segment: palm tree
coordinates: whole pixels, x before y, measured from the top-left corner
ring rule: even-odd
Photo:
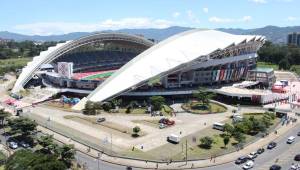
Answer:
[[[207,89],[203,87],[199,87],[199,89],[192,95],[195,97],[203,104],[201,105],[207,105],[209,104],[209,100],[215,96],[215,94],[211,92],[207,91]]]

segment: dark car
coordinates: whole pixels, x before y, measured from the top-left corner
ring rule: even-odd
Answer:
[[[24,148],[26,148],[30,147],[30,145],[24,141],[20,141],[22,142],[18,142],[20,143],[18,144]]]
[[[271,166],[269,170],[281,170],[281,166],[275,164]]]
[[[235,162],[235,164],[242,164],[246,162],[248,159],[249,161],[249,157],[245,156],[241,156],[243,157],[239,157]]]
[[[105,121],[107,119],[103,118],[98,118],[97,121],[97,123],[100,123]]]
[[[267,149],[272,149],[276,147],[277,145],[278,144],[274,142],[270,142],[267,147]]]
[[[300,130],[297,134],[297,136],[300,136]]]
[[[132,167],[128,166],[127,165],[126,170],[132,170]]]
[[[257,151],[258,154],[262,154],[265,150],[264,148],[259,148]]]
[[[294,158],[295,161],[300,161],[300,154],[297,154]]]

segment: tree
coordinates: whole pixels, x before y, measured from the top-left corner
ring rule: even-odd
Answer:
[[[93,104],[93,108],[95,111],[96,112],[102,109],[102,103],[100,102],[94,102]]]
[[[287,70],[290,69],[290,64],[288,60],[289,59],[284,58],[282,59],[281,59],[278,65],[279,65],[279,69]]]
[[[110,102],[106,102],[102,104],[102,107],[104,111],[109,112],[112,108],[112,104]]]
[[[162,107],[165,103],[165,98],[161,96],[154,96],[150,97],[150,102],[153,107],[154,112],[155,111],[157,111],[161,110]]]
[[[230,137],[227,135],[226,134],[223,138],[223,142],[225,147],[225,149],[230,140]]]
[[[233,126],[227,123],[225,123],[224,128],[224,132],[228,133],[227,134],[227,136],[232,136],[232,134],[233,134],[235,129],[234,128]]]
[[[244,143],[246,138],[244,134],[240,132],[235,132],[233,136],[234,138],[239,144],[243,144]]]
[[[6,118],[10,115],[10,113],[5,111],[6,110],[2,109],[0,111],[0,117],[1,125],[3,126],[5,119]]]
[[[90,101],[87,101],[85,105],[85,108],[83,110],[83,114],[88,115],[95,115],[96,114],[94,106],[94,102]]]
[[[207,149],[210,149],[214,141],[211,137],[207,136],[200,138],[200,144],[201,142],[200,146]]]
[[[25,137],[30,135],[32,132],[36,130],[37,123],[36,122],[31,120],[27,118],[19,117],[21,118],[10,119],[8,120],[8,124],[11,128],[11,133],[14,134],[20,133],[21,135]]]
[[[22,150],[17,150],[14,154],[9,157],[7,162],[5,166],[5,170],[24,170],[28,169],[33,170],[66,170],[67,168],[63,162],[58,160],[56,156],[51,155],[47,155],[40,153],[33,153],[33,151],[26,149],[20,149]]]
[[[203,105],[209,105],[209,100],[213,98],[215,95],[214,93],[210,92],[208,92],[206,88],[200,87],[199,88],[197,91],[198,92],[193,93],[193,96],[197,98],[202,104]]]
[[[133,136],[138,136],[138,134],[141,130],[142,129],[138,126],[135,126],[133,129],[133,134],[134,132]]]
[[[118,105],[119,107],[122,103],[122,99],[113,99],[112,101],[111,99],[112,107],[115,109]]]
[[[59,152],[58,149],[58,145],[54,143],[53,136],[54,135],[45,135],[38,138],[38,142],[43,148],[40,150],[44,153],[51,154],[57,154],[58,156]]]
[[[61,160],[65,163],[67,167],[70,167],[71,165],[71,161],[75,159],[75,156],[74,156],[76,152],[75,153],[74,145],[70,145],[64,144],[60,149],[59,147],[60,152],[60,156]]]

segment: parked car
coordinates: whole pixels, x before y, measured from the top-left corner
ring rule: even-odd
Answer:
[[[276,147],[277,145],[277,143],[275,142],[270,142],[267,147],[267,149],[272,149]]]
[[[30,145],[24,141],[22,141],[18,144],[24,148],[26,148],[30,147]]]
[[[297,134],[297,136],[300,136],[300,130]]]
[[[300,166],[299,166],[296,164],[292,164],[289,170],[300,170],[298,168],[300,167]]]
[[[131,166],[127,166],[126,169],[127,170],[132,170],[132,167]]]
[[[252,152],[248,155],[249,159],[254,159],[259,155],[255,152]]]
[[[273,165],[268,169],[271,170],[281,170],[281,166],[275,164]]]
[[[249,160],[243,167],[243,169],[247,169],[245,170],[253,168],[254,164],[255,163],[251,160]]]
[[[165,124],[161,123],[159,125],[159,129],[162,129],[167,127]]]
[[[100,123],[105,121],[107,119],[103,118],[97,118],[97,123]]]
[[[18,148],[18,144],[16,142],[12,141],[11,141],[8,143],[10,148],[13,149],[17,149]]]
[[[257,151],[258,154],[262,154],[265,150],[264,148],[259,148]]]
[[[295,161],[300,161],[300,154],[297,154],[294,158]]]
[[[295,141],[295,137],[294,136],[290,136],[287,140],[287,144],[291,144]]]
[[[242,156],[238,158],[235,162],[235,164],[242,164],[249,160],[249,157],[247,156]]]

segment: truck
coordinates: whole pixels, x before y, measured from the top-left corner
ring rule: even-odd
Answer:
[[[180,137],[174,134],[172,134],[167,137],[167,141],[173,143],[178,144],[180,141]]]

